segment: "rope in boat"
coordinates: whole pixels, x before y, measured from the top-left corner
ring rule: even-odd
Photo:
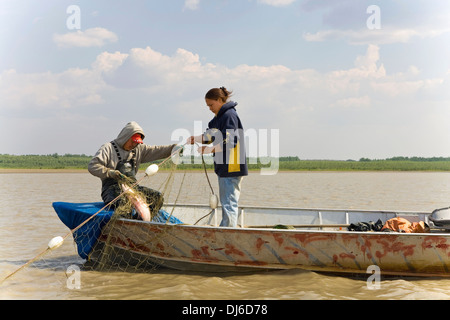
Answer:
[[[204,159],[203,153],[201,153],[201,157],[204,170],[207,180],[211,190],[213,196],[215,195],[214,190],[209,179],[209,177],[207,173],[206,164],[205,160]],[[210,215],[215,211],[215,208],[213,208],[210,212],[199,219],[193,224],[196,225],[197,225],[198,221],[199,222]],[[196,143],[196,145],[200,145],[198,144]]]
[[[203,153],[200,153],[201,155],[202,162],[205,174],[209,185],[213,195],[214,195],[214,191],[213,189],[207,173],[206,164],[204,158]],[[197,143],[195,144],[199,146],[199,144]]]

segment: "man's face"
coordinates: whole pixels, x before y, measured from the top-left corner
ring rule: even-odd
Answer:
[[[127,151],[129,151],[135,148],[139,143],[134,141],[133,142],[133,137],[132,137],[123,145],[123,149]]]

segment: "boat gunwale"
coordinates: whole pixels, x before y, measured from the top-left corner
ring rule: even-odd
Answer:
[[[393,231],[388,232],[378,231],[374,232],[364,231],[332,230],[314,230],[305,228],[287,229],[270,228],[270,227],[265,228],[243,227],[227,227],[203,225],[179,224],[175,224],[158,222],[148,221],[144,221],[129,219],[120,218],[119,221],[125,221],[138,224],[139,223],[159,226],[163,227],[184,228],[213,229],[219,230],[240,231],[244,231],[248,232],[255,231],[265,231],[287,233],[306,233],[325,233],[348,234],[352,234],[369,235],[378,236],[382,235],[389,236],[414,236],[418,237],[422,236],[443,236],[450,237],[450,232],[410,233],[395,232]],[[312,224],[312,226],[321,226],[316,224],[317,225]]]
[[[305,211],[310,211],[337,212],[335,213],[342,212],[350,212],[371,213],[394,214],[424,214],[426,215],[431,213],[419,211],[411,211],[379,210],[357,209],[344,209],[322,208],[311,208],[289,207],[272,207],[266,206],[244,205],[239,205],[239,209],[252,209],[275,210],[298,211],[298,210]],[[205,204],[173,204],[169,203],[164,205],[170,207],[198,207],[207,208],[211,209],[209,205]],[[222,208],[219,205],[218,208]]]
[[[227,227],[208,225],[196,225],[184,223],[176,224],[165,222],[145,221],[132,219],[120,218],[119,221],[131,222],[133,224],[138,224],[142,223],[164,227],[175,227],[209,229],[221,230],[253,232],[258,231],[263,231],[287,233],[327,233],[378,236],[410,236],[415,237],[432,236],[434,237],[439,236],[450,237],[450,231],[437,232],[439,231],[424,233],[407,233],[390,231],[388,232],[378,231],[374,232],[364,231],[334,230],[320,230],[308,229],[309,227],[289,229],[281,229],[268,226],[266,227],[253,227],[249,226],[231,227]],[[338,209],[325,209],[307,208],[273,207],[249,206],[240,206],[239,209],[285,210],[285,209],[293,211],[320,211],[322,212],[329,211],[338,213],[343,212],[371,213],[405,215],[432,214],[428,213],[413,211],[384,211],[378,210]],[[211,208],[207,205],[201,204],[168,204],[165,206],[176,207]],[[320,228],[331,228],[324,225],[323,227],[319,224],[311,224],[311,227]],[[432,229],[436,231],[440,229]]]

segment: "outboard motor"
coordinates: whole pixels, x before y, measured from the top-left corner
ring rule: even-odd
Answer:
[[[429,220],[433,222],[434,225],[439,228],[443,228],[447,230],[450,230],[450,207],[446,207],[448,208],[443,208],[434,210],[429,217]]]

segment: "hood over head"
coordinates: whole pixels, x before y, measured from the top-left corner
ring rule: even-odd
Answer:
[[[115,140],[115,141],[119,146],[123,148],[123,146],[133,135],[137,133],[141,134],[143,139],[145,137],[144,132],[140,125],[133,121],[130,122],[126,124],[126,125],[121,131]]]
[[[224,113],[230,109],[233,108],[235,108],[238,104],[237,102],[229,101],[222,106],[217,115],[217,117],[219,117]]]

